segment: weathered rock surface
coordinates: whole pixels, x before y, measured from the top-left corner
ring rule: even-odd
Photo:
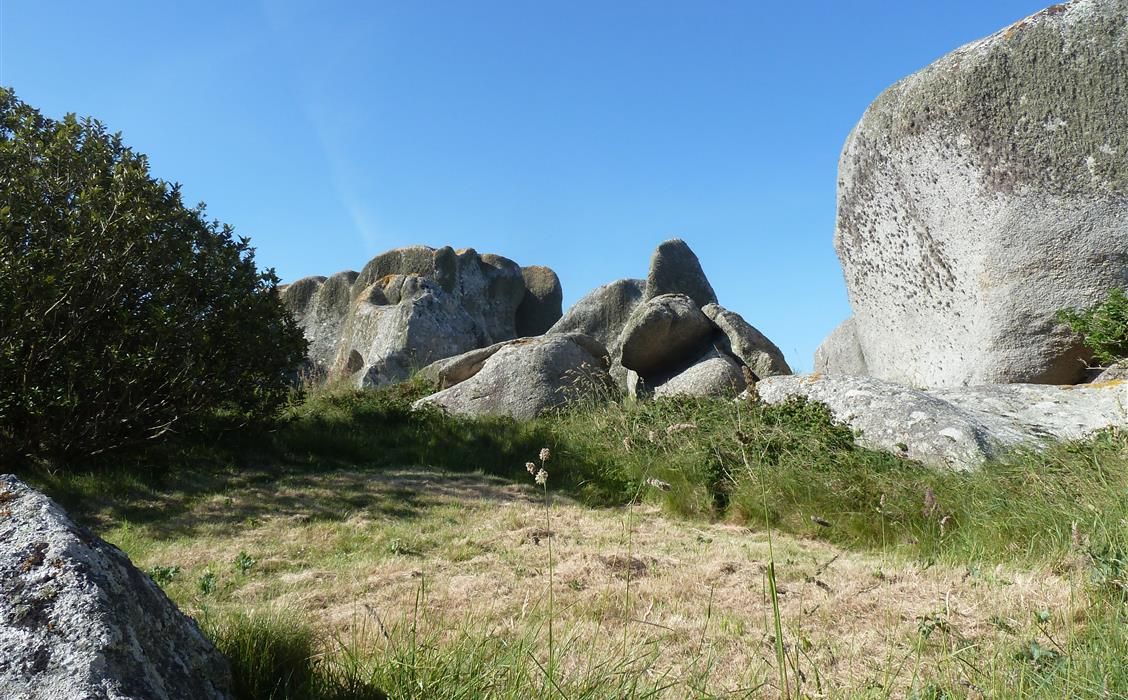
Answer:
[[[670,239],[660,244],[652,255],[645,291],[645,298],[650,299],[667,294],[682,294],[689,297],[699,308],[718,301],[714,291],[705,274],[695,253],[691,250],[686,242],[680,239]]]
[[[843,268],[861,348],[871,375],[916,386],[950,386],[1013,382],[1070,383],[1079,378],[1088,354],[1053,316],[1060,308],[1092,305],[1111,289],[1128,283],[1128,0],[1075,0],[1046,10],[955,51],[890,87],[871,105],[849,137],[840,159],[836,249]]]
[[[200,632],[195,622],[183,614],[148,577],[135,568],[124,553],[72,522],[57,504],[9,474],[0,476],[0,694],[7,700],[218,700],[230,697],[231,677],[227,661]]]
[[[841,323],[817,348],[814,357],[814,371],[818,373],[854,376],[868,376],[868,368],[857,335],[854,318],[850,317]]]
[[[471,371],[481,357],[476,353],[457,374],[447,373],[448,380],[469,375],[449,387],[417,402],[416,406],[437,405],[454,414],[474,416],[499,415],[526,420],[595,391],[605,390],[611,382],[604,362],[607,352],[601,343],[587,336],[564,333],[516,340],[503,343],[489,354],[475,371]]]
[[[623,366],[638,373],[644,377],[665,373],[701,353],[714,331],[714,327],[710,320],[688,296],[677,294],[665,294],[646,300],[634,310],[624,327],[618,344],[621,348],[621,362]]]
[[[1102,385],[1055,386],[1030,384],[1006,384],[921,391],[874,378],[842,376],[800,375],[767,378],[756,385],[760,398],[769,403],[778,403],[796,395],[826,404],[836,419],[855,429],[858,443],[932,465],[962,470],[976,466],[1015,447],[1037,448],[1050,438],[1073,440],[1104,427],[1128,425],[1128,385],[1114,382]]]
[[[439,359],[464,352],[484,344],[485,338],[481,328],[452,294],[446,292],[434,282],[412,275],[404,276],[394,275],[387,278],[388,288],[375,283],[355,300],[342,328],[332,373],[336,376],[356,376],[361,387],[376,387],[404,380],[414,371]]]
[[[1085,369],[1083,383],[1100,384],[1116,381],[1123,381],[1128,380],[1128,366],[1124,363],[1117,363],[1103,367],[1099,366],[1088,367]]]
[[[282,296],[283,300],[291,308],[309,343],[308,357],[315,366],[325,369],[331,366],[337,355],[337,347],[352,300],[352,285],[359,275],[354,271],[342,271],[328,278],[320,277],[306,277],[287,287]]]
[[[549,334],[570,333],[580,333],[596,339],[606,347],[610,361],[609,371],[616,385],[621,389],[626,389],[627,371],[620,362],[621,350],[619,340],[623,327],[632,312],[642,301],[645,289],[645,280],[623,279],[596,288],[576,302],[548,332]]]
[[[522,338],[544,334],[561,319],[563,294],[559,278],[550,268],[542,266],[530,266],[521,268],[525,289],[524,297],[516,312],[516,334]]]
[[[703,306],[702,311],[720,331],[717,341],[722,351],[738,359],[753,372],[758,379],[770,376],[791,374],[791,370],[779,348],[758,330],[746,322],[740,315],[714,303]]]
[[[622,279],[596,288],[576,302],[551,328],[547,333],[581,333],[596,339],[611,350],[617,341],[628,318],[642,300],[645,288],[645,281],[633,279]]]
[[[454,356],[441,359],[426,366],[418,372],[418,376],[423,380],[437,386],[440,390],[448,388],[468,379],[481,370],[487,360],[503,347],[519,340],[513,341],[504,341],[482,348],[476,349]]]
[[[679,395],[694,396],[734,396],[745,389],[746,385],[741,364],[727,354],[711,347],[708,351],[684,367],[673,372],[667,377],[652,378],[641,382],[646,392],[658,397]]]
[[[314,367],[334,378],[349,377],[362,386],[377,386],[405,379],[416,369],[445,357],[517,337],[519,323],[522,331],[550,326],[560,315],[561,289],[555,274],[546,267],[524,268],[501,256],[443,247],[412,246],[382,253],[371,260],[360,273],[342,272],[328,278],[316,277],[301,279],[282,290],[282,297],[296,317],[310,343],[309,357]]]

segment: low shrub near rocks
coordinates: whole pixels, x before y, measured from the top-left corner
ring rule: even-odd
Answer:
[[[1116,363],[1128,357],[1128,298],[1123,290],[1113,289],[1105,300],[1088,308],[1063,310],[1059,312],[1058,319],[1083,338],[1085,343],[1094,353],[1096,360],[1107,365]]]
[[[305,357],[306,341],[277,296],[274,272],[258,270],[248,239],[236,237],[230,227],[207,219],[203,206],[185,206],[178,186],[151,177],[146,159],[92,118],[51,120],[16,98],[9,89],[0,91],[0,459],[49,458],[59,465],[119,447],[154,440],[223,408],[256,417],[272,415],[288,399],[292,375]]]

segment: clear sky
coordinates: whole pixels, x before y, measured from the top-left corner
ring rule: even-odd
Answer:
[[[566,306],[599,284],[623,277],[645,277],[651,250],[663,239],[683,236],[696,251],[723,305],[737,311],[777,343],[796,369],[809,369],[816,346],[850,311],[832,244],[837,160],[845,138],[871,100],[888,85],[962,44],[987,35],[1050,4],[1020,0],[738,2],[411,0],[392,2],[276,1],[0,0],[0,82],[51,117],[71,112],[97,117],[149,157],[155,176],[183,183],[189,201],[207,201],[210,213],[253,239],[261,266],[273,266],[284,280],[360,267],[377,252],[408,244],[465,246],[556,269],[563,282]]]

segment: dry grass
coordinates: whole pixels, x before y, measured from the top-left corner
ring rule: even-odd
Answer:
[[[552,537],[555,562],[555,619],[560,674],[579,674],[596,659],[646,657],[641,672],[673,682],[669,697],[683,697],[703,677],[712,692],[772,696],[776,677],[771,600],[766,597],[767,535],[744,527],[675,520],[649,505],[596,510],[554,497],[551,533],[546,530],[540,491],[489,477],[418,471],[296,473],[263,480],[250,475],[225,493],[177,503],[168,516],[139,524],[122,523],[119,515],[93,513],[103,535],[127,551],[139,567],[178,566],[181,571],[164,588],[188,613],[200,616],[269,609],[308,619],[331,636],[363,635],[376,654],[388,638],[381,634],[409,620],[436,643],[471,630],[501,637],[546,637],[547,538]],[[786,649],[792,670],[810,698],[876,692],[878,697],[902,697],[929,678],[966,689],[972,697],[993,668],[1012,664],[1017,648],[1030,640],[1066,640],[1085,605],[1070,572],[970,569],[908,561],[899,555],[842,550],[827,543],[775,534],[774,550]],[[198,582],[209,571],[216,576],[215,590],[203,594]],[[243,551],[256,561],[244,574],[233,561]],[[1046,623],[1034,619],[1040,610],[1051,613]],[[628,554],[627,521],[633,530]]]

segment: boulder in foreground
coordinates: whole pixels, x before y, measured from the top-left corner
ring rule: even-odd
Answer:
[[[1054,6],[952,52],[887,89],[870,106],[848,138],[840,159],[835,247],[842,266],[862,353],[872,376],[913,386],[967,386],[1019,382],[1063,384],[1079,382],[1090,354],[1054,316],[1059,309],[1090,307],[1128,278],[1128,0],[1077,0]]]
[[[124,553],[74,523],[55,502],[10,475],[0,475],[0,695],[7,700],[219,700],[230,698],[231,678],[227,661],[202,634],[194,621],[179,611],[150,578],[135,568]]]

